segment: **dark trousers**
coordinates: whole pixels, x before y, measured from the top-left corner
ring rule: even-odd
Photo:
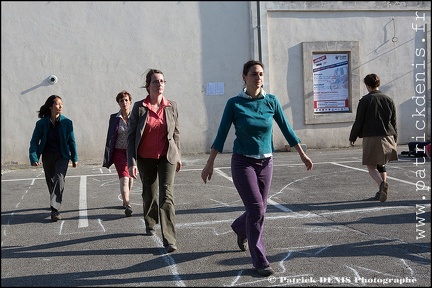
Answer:
[[[43,153],[42,156],[42,160],[45,177],[49,192],[50,196],[50,207],[52,211],[56,211],[60,210],[61,204],[62,202],[65,183],[65,177],[67,172],[69,160],[66,160],[62,158],[60,153]]]
[[[142,183],[142,193],[144,220],[147,228],[154,229],[154,227],[160,220],[162,237],[164,246],[176,244],[175,220],[174,191],[174,184],[176,165],[169,163],[165,156],[159,159],[145,158],[137,157],[137,165]],[[159,194],[159,202],[158,199],[158,192]]]
[[[231,169],[233,182],[240,196],[245,207],[245,212],[234,221],[231,226],[236,233],[243,237],[247,237],[249,249],[251,256],[254,268],[263,268],[269,266],[263,239],[263,229],[265,216],[267,205],[267,199],[271,184],[273,169],[273,161],[272,157],[264,159],[255,159],[237,154],[233,154],[231,161]]]

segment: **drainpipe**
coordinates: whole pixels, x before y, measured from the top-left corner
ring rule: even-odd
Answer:
[[[262,62],[262,53],[261,36],[261,27],[260,10],[260,1],[257,1],[257,26],[258,32],[257,30],[258,36],[258,45],[259,61]]]

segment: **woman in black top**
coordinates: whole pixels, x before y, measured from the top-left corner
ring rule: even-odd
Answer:
[[[383,93],[379,90],[380,82],[380,78],[375,74],[368,74],[364,79],[364,83],[369,93],[361,98],[357,110],[356,118],[351,131],[349,139],[351,145],[353,145],[358,137],[363,139],[363,151],[362,164],[367,166],[370,176],[378,183],[379,190],[374,198],[383,202],[387,200],[389,187],[386,181],[387,174],[385,165],[390,161],[398,160],[397,147],[397,129],[395,104],[391,98]]]

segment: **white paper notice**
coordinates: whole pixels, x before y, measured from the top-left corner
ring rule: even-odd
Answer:
[[[224,82],[208,82],[206,86],[206,95],[210,96],[211,95],[223,95],[224,93]]]

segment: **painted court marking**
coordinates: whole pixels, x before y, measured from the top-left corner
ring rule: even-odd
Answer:
[[[87,227],[88,227],[87,203],[87,178],[86,176],[82,176],[80,177],[79,198],[79,215],[78,228]]]
[[[268,204],[273,206],[279,210],[291,214],[271,217],[266,215],[266,218],[273,219],[296,217],[300,218],[311,217],[321,217],[330,214],[351,213],[355,212],[364,213],[370,211],[389,209],[394,209],[399,210],[404,207],[399,206],[395,207],[380,207],[360,209],[348,209],[317,214],[310,212],[305,214],[295,213],[291,210],[268,197]],[[118,175],[115,173],[106,174],[100,169],[101,174],[91,174],[75,176],[67,176],[67,178],[76,177],[80,177],[79,186],[79,215],[78,228],[84,228],[89,226],[88,218],[87,195],[87,177]],[[161,248],[161,252],[165,263],[166,263],[171,275],[173,275],[175,286],[182,287],[186,286],[177,269],[177,265],[172,257],[168,253],[164,253],[165,249]],[[233,221],[229,220],[208,221],[182,223],[176,224],[176,226],[185,227],[212,225]],[[349,166],[341,163],[346,163],[353,162],[357,163],[360,161],[343,161],[339,163],[335,162],[327,162],[315,163],[313,165],[328,164],[366,173],[368,173],[367,170]],[[294,180],[286,184],[281,190],[275,193],[280,193],[289,186],[305,180],[310,177],[319,177],[319,175],[313,175]],[[232,177],[222,171],[222,167],[213,169],[215,173],[232,182]],[[244,270],[241,270],[230,285],[243,285],[246,283],[238,283]],[[31,180],[31,187],[37,179],[46,180],[42,177],[39,178],[16,179],[4,180],[1,181],[16,181]],[[155,234],[152,238],[157,247],[163,247],[163,241]],[[387,178],[406,184],[415,186],[416,183],[393,177]],[[196,171],[202,169],[184,169],[180,172]],[[277,166],[296,166],[304,164],[296,164],[294,165],[274,165]],[[61,231],[65,221],[61,221],[60,230]],[[21,201],[25,196],[27,192],[22,196]],[[4,228],[3,235],[7,234]],[[426,186],[429,192],[430,186]],[[290,252],[286,258],[289,258]],[[12,219],[13,213],[10,214]],[[144,219],[140,220],[144,223]],[[284,266],[280,262],[279,265]],[[362,267],[357,268],[368,269]],[[258,282],[264,280],[260,279]],[[21,203],[19,202],[16,207]],[[352,267],[349,268],[356,270]]]
[[[103,173],[103,169],[99,168],[100,174],[94,174],[67,176],[67,178],[78,177],[80,178],[79,193],[79,215],[78,228],[83,228],[88,227],[87,200],[87,177],[117,175],[109,169],[109,173]],[[314,163],[314,165],[329,164],[367,173],[369,172],[364,169],[348,166],[341,163],[358,163],[359,159],[355,161],[342,161],[340,163],[334,162],[324,162]],[[283,212],[293,212],[292,210],[274,201],[269,196],[268,203]],[[37,177],[33,178],[14,179],[2,180],[2,182],[21,181],[31,181],[30,187],[34,184],[35,180],[45,180],[44,177]],[[215,173],[232,182],[232,177],[222,171],[221,169],[228,169],[231,167],[221,167],[219,168],[214,168]],[[393,177],[388,176],[387,178],[406,184],[415,186],[416,183]],[[312,176],[308,176],[303,178],[294,180],[283,187],[278,193],[283,191],[288,186],[300,181],[303,181]],[[202,169],[183,169],[182,172],[195,171]],[[366,208],[364,209],[356,209],[357,212],[366,211],[372,208]],[[338,213],[344,213],[342,210],[337,212],[328,212],[325,214]],[[429,191],[431,187],[427,186],[425,188]],[[273,165],[278,166],[292,166],[290,165]],[[376,209],[385,209],[383,207]],[[392,209],[398,207],[390,207]],[[294,164],[297,165],[304,165],[302,164]],[[348,212],[354,212],[353,210]]]
[[[334,165],[339,166],[350,169],[364,172],[369,173],[368,170],[352,167],[345,165],[333,162],[329,162]],[[390,179],[403,183],[416,186],[416,183],[411,182],[407,181],[397,178],[389,176],[386,177],[389,179]],[[425,189],[426,187],[428,191],[430,190],[430,186],[425,186]]]

